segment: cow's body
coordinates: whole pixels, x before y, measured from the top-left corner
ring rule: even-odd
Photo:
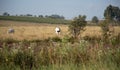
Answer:
[[[16,31],[12,28],[11,27],[8,31],[9,35],[11,33],[14,33]]]
[[[59,29],[61,28],[57,27],[55,29],[56,34],[59,35],[61,30]]]

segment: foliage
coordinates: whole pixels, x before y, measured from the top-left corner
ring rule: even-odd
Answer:
[[[10,16],[10,14],[6,12],[5,13],[4,11],[3,16]]]
[[[55,42],[61,42],[61,39],[60,38],[56,36],[56,37],[51,38],[52,41]]]
[[[43,15],[39,15],[38,17],[43,18],[44,16]]]
[[[109,21],[110,20],[105,20],[100,24],[102,31],[103,40],[107,42],[107,40],[108,40],[110,36],[112,36],[114,31],[112,30],[113,31],[109,30],[113,28]]]
[[[53,15],[48,16],[48,18],[60,19],[64,19],[64,16],[62,16],[55,14],[51,14]]]
[[[117,36],[113,36],[110,40],[110,43],[114,46],[120,45],[120,32]]]
[[[115,20],[120,21],[120,11],[119,7],[114,6],[110,5],[105,9],[104,14],[105,19],[106,19],[110,21],[114,21]]]
[[[105,41],[103,41],[97,42],[93,44],[86,39],[87,40],[81,40],[78,42],[73,43],[69,42],[70,37],[65,36],[62,40],[63,41],[58,41],[55,43],[60,45],[54,45],[53,41],[51,40],[47,41],[41,40],[25,41],[27,40],[22,41],[14,42],[11,43],[12,47],[9,47],[9,44],[5,43],[8,41],[6,41],[2,44],[2,48],[0,48],[0,68],[3,70],[40,70],[62,70],[74,70],[78,69],[85,70],[89,69],[91,70],[96,69],[94,70],[99,70],[103,69],[106,70],[106,69],[110,70],[114,69],[119,70],[120,66],[119,67],[120,58],[119,60],[120,54],[119,56],[120,50],[120,44],[118,43],[114,43],[115,42],[120,41],[119,35],[113,38],[115,38],[115,41],[112,41],[115,45],[112,45],[109,43],[108,43],[110,46],[107,48],[103,46],[107,46],[101,43]],[[47,43],[51,42],[53,45]],[[96,41],[96,37],[94,40]],[[53,38],[48,38],[51,39]],[[112,40],[111,38],[110,40]]]
[[[73,36],[73,37],[77,39],[81,32],[82,31],[83,31],[85,26],[86,26],[87,23],[85,19],[86,19],[86,18],[85,14],[84,16],[79,15],[79,16],[74,18],[74,20],[70,23],[69,28],[70,32]]]
[[[93,24],[94,23],[98,23],[99,21],[97,17],[95,15],[92,19]]]
[[[24,15],[26,16],[31,17],[34,15],[28,14]]]
[[[100,24],[103,34],[104,38],[107,38],[108,34],[107,34],[109,31],[109,27],[108,26],[109,24],[106,20],[102,22],[101,25]]]
[[[34,65],[35,59],[33,55],[31,54],[29,53],[31,52],[18,52],[14,57],[14,61],[15,65],[19,65],[21,69],[25,70],[25,69],[29,68],[27,69],[32,69],[33,65]]]

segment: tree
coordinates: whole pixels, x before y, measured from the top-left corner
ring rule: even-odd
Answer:
[[[44,16],[43,15],[39,15],[38,17],[43,18]]]
[[[49,18],[49,16],[47,15],[45,15],[45,18]]]
[[[26,14],[26,16],[31,17],[33,16],[30,14]]]
[[[109,5],[104,12],[104,15],[105,19],[113,20],[114,16],[112,5]]]
[[[10,14],[6,12],[5,13],[4,11],[3,16],[10,16]]]
[[[120,22],[120,9],[118,7],[114,7],[114,11],[115,17],[114,19],[119,22]]]
[[[115,21],[120,21],[120,11],[119,7],[114,6],[110,5],[105,9],[104,14],[105,19],[109,20],[110,21],[114,21],[117,20]]]
[[[103,20],[105,21],[101,22],[100,27],[101,25],[103,39],[107,40],[108,37],[109,27],[108,28],[109,22],[107,20]]]
[[[95,15],[92,19],[93,24],[94,23],[98,23],[99,21],[97,17]]]
[[[86,18],[85,14],[84,16],[79,15],[79,16],[74,18],[74,20],[70,23],[69,28],[70,33],[72,34],[75,39],[77,39],[79,36],[82,30],[83,32],[84,28],[85,27],[87,23],[85,19],[86,19]]]
[[[106,44],[108,42],[110,37],[112,37],[112,36],[114,32],[114,28],[112,24],[111,25],[109,20],[105,20],[100,23],[100,24],[102,31],[103,40]]]
[[[53,15],[47,16],[48,18],[59,19],[65,19],[64,16],[62,16],[55,14],[51,14]]]

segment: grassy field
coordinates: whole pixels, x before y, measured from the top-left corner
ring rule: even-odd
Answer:
[[[115,26],[114,28],[115,30],[114,34],[112,38],[107,38],[107,40],[106,40],[100,37],[102,32],[100,27],[98,26],[87,26],[82,34],[82,36],[87,36],[86,38],[82,37],[83,38],[77,41],[70,37],[68,29],[68,25],[59,24],[50,24],[42,23],[40,24],[36,23],[24,22],[12,21],[8,21],[0,20],[0,70],[119,70],[120,68],[120,28],[119,26]],[[59,27],[63,30],[62,31],[59,37],[55,34],[55,30],[54,30],[56,26],[61,26]],[[7,34],[7,32],[9,28],[13,28],[15,29],[15,33],[13,34]]]
[[[55,27],[58,26],[61,28],[61,32],[60,37],[62,37],[66,35],[69,35],[68,26],[69,25],[57,24],[52,24],[40,23],[42,24],[36,23],[24,22],[12,21],[8,21],[0,20],[0,38],[11,38],[20,40],[27,39],[45,39],[50,37],[54,37],[57,36],[55,32]],[[99,37],[101,35],[101,31],[100,27],[96,26],[88,26],[84,29],[86,30],[82,33],[82,36],[87,36],[85,35],[90,36],[95,36]],[[13,34],[9,34],[7,33],[8,29],[11,29],[9,28],[13,28],[15,29],[15,33]],[[116,34],[120,33],[120,27],[118,26],[114,27],[115,30],[115,34]]]
[[[0,38],[10,38],[11,37],[15,39],[47,39],[45,38],[56,36],[55,31],[55,27],[58,26],[62,29],[61,36],[63,36],[67,34],[66,31],[67,33],[67,26],[65,25],[57,24],[59,25],[55,24],[46,24],[42,23],[40,24],[36,23],[22,22],[17,22],[13,21],[15,22],[11,21],[0,21]],[[7,34],[7,32],[9,28],[14,28],[15,29],[15,33],[13,34]]]

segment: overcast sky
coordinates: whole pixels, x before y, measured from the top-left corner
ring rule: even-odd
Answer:
[[[2,13],[7,12],[11,14],[12,15],[14,15],[19,14],[17,15],[24,14],[40,15],[49,15],[54,14],[63,15],[65,18],[70,19],[74,18],[75,16],[82,15],[86,15],[87,17],[87,19],[91,19],[93,16],[97,16],[100,20],[101,19],[103,18],[103,14],[106,7],[110,4],[114,6],[118,6],[120,9],[120,0],[0,0],[0,14],[4,14]]]

